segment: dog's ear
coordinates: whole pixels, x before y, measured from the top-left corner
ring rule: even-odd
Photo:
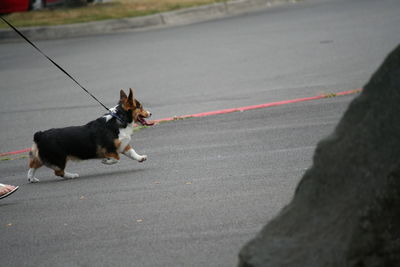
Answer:
[[[122,107],[123,108],[127,110],[128,108],[129,110],[128,97],[124,91],[122,90],[120,90],[120,98],[119,103]]]
[[[130,87],[128,99],[128,104],[133,108],[135,108],[135,103],[133,95],[133,92],[131,88]]]
[[[125,92],[121,89],[120,92],[120,101],[122,102],[126,102],[128,98]]]
[[[135,99],[134,95],[136,90],[133,88],[128,89],[130,90],[130,96],[132,93],[132,98]]]

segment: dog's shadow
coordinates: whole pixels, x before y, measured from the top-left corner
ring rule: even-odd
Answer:
[[[107,177],[117,175],[122,175],[130,173],[140,173],[145,172],[149,170],[149,168],[140,168],[138,169],[128,169],[113,171],[115,170],[111,171],[98,173],[93,173],[88,175],[84,175],[77,178],[75,178],[81,180],[84,179],[89,179],[103,177]],[[62,179],[65,180],[69,180],[67,179]]]
[[[61,182],[76,181],[90,179],[109,178],[118,175],[134,174],[139,173],[145,172],[149,170],[149,168],[140,168],[138,169],[131,169],[115,170],[105,171],[94,173],[93,173],[86,175],[86,174],[73,179],[65,179],[54,176],[49,178],[46,175],[46,180],[44,180],[40,179],[40,183],[34,183],[38,185],[41,184],[57,183]]]

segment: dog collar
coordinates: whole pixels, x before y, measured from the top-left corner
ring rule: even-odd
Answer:
[[[129,124],[127,122],[114,112],[110,110],[108,114],[115,118],[123,124],[125,125]]]

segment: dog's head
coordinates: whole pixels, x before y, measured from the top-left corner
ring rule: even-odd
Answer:
[[[134,122],[142,124],[144,126],[149,126],[154,124],[155,123],[150,123],[145,120],[151,116],[151,112],[148,112],[150,111],[144,109],[142,105],[138,100],[134,98],[133,93],[131,88],[129,91],[129,95],[127,96],[125,92],[122,89],[120,92],[120,99],[119,104],[122,108],[123,109],[131,115]]]

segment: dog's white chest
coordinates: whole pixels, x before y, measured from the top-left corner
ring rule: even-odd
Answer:
[[[125,148],[129,143],[131,139],[131,136],[133,132],[133,125],[131,124],[129,124],[126,128],[120,129],[119,136],[118,134],[118,138],[121,142],[121,145],[119,150],[122,151],[125,149]]]
[[[119,136],[118,136],[120,140],[128,138],[131,139],[131,135],[133,132],[133,127],[132,125],[128,125],[126,128],[122,129],[120,129]]]

